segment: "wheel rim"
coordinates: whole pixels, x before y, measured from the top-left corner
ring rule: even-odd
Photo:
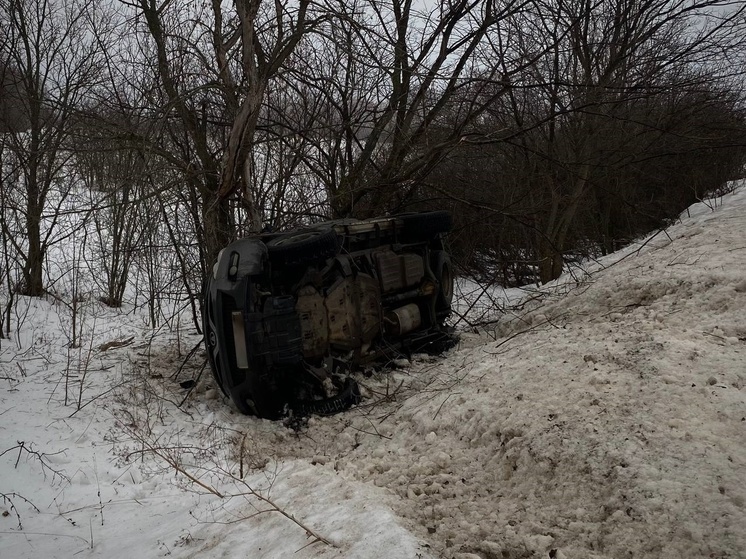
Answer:
[[[441,290],[443,297],[446,301],[450,303],[452,299],[453,295],[453,278],[450,267],[446,262],[443,266],[441,274]]]

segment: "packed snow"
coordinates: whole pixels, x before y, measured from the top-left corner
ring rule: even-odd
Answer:
[[[360,406],[335,416],[272,423],[238,414],[213,386],[195,332],[150,330],[140,313],[108,310],[90,296],[81,303],[82,337],[71,347],[71,307],[55,299],[17,299],[13,331],[0,347],[0,556],[16,558],[90,557],[413,558],[461,559],[746,557],[746,187],[693,207],[668,228],[541,288],[496,294],[464,281],[457,310],[462,331],[460,344],[442,356],[417,355],[397,362],[395,369],[358,375],[365,397]],[[471,329],[469,315],[476,309],[481,320],[492,310],[489,329]],[[194,389],[179,385],[198,378]]]

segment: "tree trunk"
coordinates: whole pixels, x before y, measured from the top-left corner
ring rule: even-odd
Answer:
[[[213,198],[204,200],[202,209],[203,215],[205,248],[204,249],[204,256],[207,267],[207,273],[210,273],[212,265],[216,262],[219,252],[228,244],[234,240],[234,226],[229,202],[223,198]]]
[[[43,275],[44,250],[42,246],[41,239],[40,223],[41,219],[41,210],[36,203],[29,202],[27,209],[28,213],[27,218],[28,248],[26,262],[23,270],[24,282],[21,293],[25,295],[35,297],[39,297],[44,294]]]
[[[558,278],[562,273],[564,262],[563,256],[561,250],[556,247],[548,238],[544,237],[539,241],[539,278],[541,283],[544,284]]]

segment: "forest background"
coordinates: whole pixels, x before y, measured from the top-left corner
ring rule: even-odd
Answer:
[[[724,191],[726,182],[743,176],[746,159],[746,5],[726,0],[457,0],[435,3],[410,0],[284,0],[186,1],[0,0],[0,189],[2,261],[0,265],[0,337],[10,336],[16,296],[52,294],[74,310],[84,290],[114,308],[127,300],[147,309],[152,328],[190,312],[198,329],[202,281],[220,249],[231,240],[262,230],[278,230],[324,219],[446,208],[456,216],[450,246],[461,273],[487,285],[513,286],[554,280],[574,260],[607,254],[642,233],[662,227],[693,202]]]

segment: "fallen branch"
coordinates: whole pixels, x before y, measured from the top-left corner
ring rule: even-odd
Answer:
[[[0,497],[2,497],[4,503],[8,503],[12,512],[16,515],[19,530],[23,530],[21,519],[20,515],[17,508],[14,503],[13,498],[17,498],[22,500],[26,503],[30,505],[38,514],[41,511],[29,500],[21,495],[17,493],[13,492],[8,494],[0,493]],[[7,512],[3,515],[8,515],[11,513]]]
[[[24,451],[25,452],[38,460],[41,465],[43,474],[46,478],[46,471],[48,470],[54,475],[58,476],[66,481],[70,481],[68,477],[60,471],[54,469],[45,459],[48,456],[64,453],[65,449],[51,454],[39,452],[33,449],[33,443],[26,444],[24,441],[17,441],[17,445],[9,448],[0,453],[0,457],[18,448],[18,455],[14,467],[17,469]]]
[[[139,442],[143,448],[138,453],[150,453],[164,461],[169,466],[182,475],[191,482],[211,494],[221,499],[241,496],[245,497],[250,496],[269,506],[269,509],[258,511],[258,513],[277,512],[304,530],[307,535],[314,538],[312,543],[321,542],[330,546],[334,546],[331,542],[313,530],[276,504],[273,500],[263,495],[244,480],[237,477],[233,474],[220,468],[213,470],[203,469],[222,475],[246,488],[246,492],[231,494],[223,493],[215,487],[202,481],[181,465],[178,459],[173,453],[182,447],[174,447],[166,448],[152,443],[135,431],[128,429],[133,438]]]
[[[120,348],[132,344],[134,340],[134,335],[124,340],[115,340],[99,345],[97,349],[101,352],[107,351],[110,349]]]

